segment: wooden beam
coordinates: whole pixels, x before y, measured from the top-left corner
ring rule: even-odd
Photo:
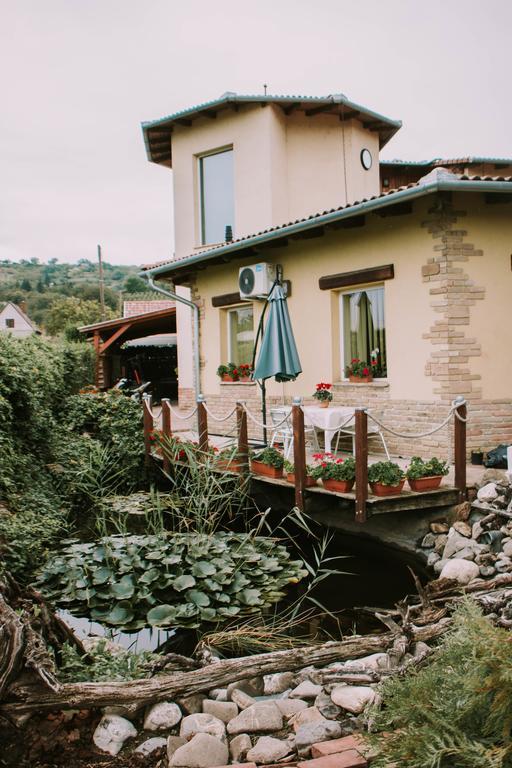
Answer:
[[[212,307],[224,307],[236,304],[238,304],[242,301],[239,292],[234,292],[232,293],[225,294],[214,296],[212,298]]]
[[[183,118],[179,118],[174,121],[180,125],[181,125],[189,127],[192,125],[192,121],[191,119]]]
[[[351,110],[345,111],[342,106],[339,116],[340,121],[348,120],[353,119],[359,116],[360,115],[360,111],[356,110]]]
[[[238,457],[242,466],[241,469],[242,474],[247,475],[249,471],[249,450],[248,435],[247,414],[243,403],[237,401],[236,406],[236,414],[238,443]]]
[[[164,438],[168,438],[172,437],[171,419],[170,400],[167,398],[161,398],[162,418],[162,434]],[[170,470],[170,462],[168,452],[164,450],[163,455],[163,469],[164,473],[169,474]]]
[[[151,461],[151,451],[152,443],[151,436],[154,425],[152,409],[152,398],[150,394],[143,394],[143,429],[144,435],[145,461],[146,465],[149,465]]]
[[[326,228],[334,230],[356,228],[364,226],[366,222],[366,219],[364,215],[358,215],[360,216],[355,216],[333,222],[326,225]]]
[[[488,193],[484,195],[484,199],[485,203],[490,205],[497,204],[512,203],[512,195],[504,193]]]
[[[380,120],[371,120],[369,121],[363,121],[363,126],[372,130],[373,128],[382,127],[383,125],[382,121]]]
[[[301,107],[301,103],[302,102],[298,101],[292,103],[286,107],[283,108],[283,110],[286,115],[289,115],[294,111]]]
[[[327,290],[374,282],[378,282],[394,278],[394,265],[391,264],[378,267],[370,268],[325,276],[323,276],[319,279],[319,286],[320,290]]]
[[[207,414],[204,401],[199,398],[197,402],[198,442],[200,451],[206,453],[208,449],[208,431]]]
[[[304,420],[304,414],[299,399],[298,403],[294,400],[292,407],[293,442],[294,462],[295,488],[295,505],[299,510],[304,511],[305,507],[304,493],[306,485],[306,456],[305,443]]]
[[[401,203],[396,203],[391,206],[384,207],[374,212],[377,215],[383,218],[386,217],[406,215],[413,213],[413,206],[411,202],[403,202]]]
[[[366,504],[368,495],[368,444],[367,421],[367,414],[364,408],[355,408],[355,452],[356,474],[356,492],[355,519],[357,523],[362,523],[366,522],[367,518]]]
[[[170,138],[173,131],[172,127],[162,129],[164,128],[149,129],[148,134],[150,140],[155,137],[157,138],[170,136],[168,137]]]
[[[321,237],[325,235],[325,231],[324,226],[321,225],[314,228],[301,231],[290,235],[291,239],[296,240],[309,239],[313,239]]]
[[[331,112],[333,107],[333,104],[324,104],[324,105],[308,109],[305,110],[305,114],[308,118],[317,114]]]
[[[466,403],[464,402],[457,407],[454,416],[454,443],[455,465],[455,485],[458,491],[459,502],[465,501],[467,492],[466,485],[466,428],[467,408]]]
[[[121,336],[131,327],[131,323],[125,323],[119,328],[104,342],[100,346],[99,350],[100,354],[104,354],[107,349]]]

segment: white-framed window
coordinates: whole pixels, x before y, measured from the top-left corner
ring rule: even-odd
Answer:
[[[244,363],[251,363],[253,354],[254,344],[254,321],[253,308],[252,303],[227,310],[227,324],[228,362],[234,363],[237,366]]]
[[[340,292],[339,297],[340,332],[340,347],[342,371],[342,379],[346,374],[346,369],[354,359],[366,362],[373,371],[374,378],[387,378],[386,330],[384,285],[369,286]],[[372,366],[372,358],[375,362]]]
[[[229,148],[203,155],[198,158],[199,170],[200,238],[203,245],[223,242],[227,239],[225,230],[229,227],[232,234],[234,229],[234,187],[233,148]]]
[[[15,320],[12,318],[8,318],[5,320],[5,324],[7,328],[14,328],[15,326]]]

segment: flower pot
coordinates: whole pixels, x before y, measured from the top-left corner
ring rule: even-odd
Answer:
[[[305,484],[306,487],[312,487],[317,485],[317,484],[316,480],[308,475],[306,475],[306,479]],[[295,474],[293,473],[287,473],[286,477],[287,481],[293,485],[295,485]]]
[[[274,467],[265,463],[253,460],[251,463],[251,469],[254,473],[276,479],[283,477],[283,469]]]
[[[481,451],[472,451],[471,454],[471,464],[474,465],[483,465],[484,453]]]
[[[336,492],[343,493],[347,493],[351,492],[354,485],[355,480],[345,480],[324,479],[322,482],[324,488],[331,491]]]
[[[395,486],[384,485],[377,482],[370,483],[371,490],[373,495],[378,496],[392,496],[400,494],[403,488],[405,483],[405,479]]]
[[[237,379],[241,382],[250,382],[252,381],[252,377],[249,375],[245,376],[239,376],[239,379]]]
[[[408,478],[408,482],[410,487],[412,491],[419,492],[423,492],[437,489],[440,486],[443,476],[439,475],[440,476],[429,476],[421,478],[411,479],[413,478]]]
[[[224,382],[233,382],[236,380],[234,376],[230,374],[222,374],[221,381]]]
[[[369,383],[373,381],[373,376],[371,375],[366,376],[362,377],[351,375],[349,375],[349,381],[352,383]]]
[[[320,400],[318,404],[320,408],[326,408],[329,406],[330,402],[331,401],[325,400]]]

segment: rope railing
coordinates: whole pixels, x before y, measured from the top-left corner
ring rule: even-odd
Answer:
[[[206,402],[203,401],[203,405],[208,416],[213,420],[217,422],[224,422],[230,419],[236,412],[236,406],[228,413],[224,416],[217,416],[207,407]]]
[[[243,402],[243,407],[249,419],[255,424],[263,429],[271,430],[275,430],[277,429],[288,421],[291,415],[287,413],[284,418],[280,421],[275,423],[267,423],[258,421]]]
[[[393,429],[383,423],[375,417],[372,413],[365,409],[367,416],[382,429],[397,437],[405,439],[419,439],[430,436],[434,434],[447,426],[454,415],[457,418],[462,422],[466,423],[467,419],[460,416],[457,409],[467,401],[463,400],[455,400],[445,420],[440,424],[425,432],[419,433],[403,433]]]
[[[171,414],[176,418],[180,420],[185,421],[190,419],[194,417],[197,413],[198,409],[197,404],[194,408],[190,413],[182,413],[175,410],[169,403],[168,407]]]

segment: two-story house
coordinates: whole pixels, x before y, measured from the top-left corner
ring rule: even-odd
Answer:
[[[176,246],[174,259],[144,269],[156,281],[170,280],[200,306],[200,388],[212,410],[224,411],[239,398],[259,407],[259,391],[255,384],[221,383],[215,372],[221,362],[248,363],[263,302],[260,296],[240,298],[239,269],[254,265],[281,266],[290,290],[288,303],[303,371],[296,381],[284,385],[269,382],[269,402],[282,402],[296,395],[311,396],[318,381],[334,382],[335,403],[375,407],[399,430],[414,422],[426,428],[440,420],[454,396],[464,394],[470,405],[469,447],[488,447],[512,439],[511,355],[512,331],[506,317],[511,289],[512,215],[512,160],[480,158],[410,163],[404,161],[380,162],[379,152],[402,124],[357,105],[341,94],[325,97],[240,96],[229,92],[217,100],[142,125],[149,159],[173,170]],[[190,310],[178,307],[180,401],[186,406],[194,392]],[[345,370],[353,357],[365,360],[378,349],[378,376],[369,384],[351,384]],[[424,449],[445,449],[448,437],[442,432],[424,441]],[[392,447],[403,454],[419,447],[399,440]]]

